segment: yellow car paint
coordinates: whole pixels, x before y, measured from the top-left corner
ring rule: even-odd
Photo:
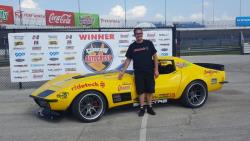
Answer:
[[[126,73],[121,80],[118,80],[118,76],[119,72],[118,71],[114,72],[109,72],[101,74],[97,74],[84,77],[76,79],[72,77],[81,75],[79,73],[62,75],[55,78],[49,81],[33,92],[31,95],[34,98],[38,98],[46,100],[56,100],[49,103],[51,110],[59,111],[63,111],[68,109],[76,97],[80,94],[86,91],[97,91],[101,93],[105,98],[107,103],[107,107],[110,108],[129,104],[138,103],[138,96],[136,92],[133,75]],[[159,61],[163,65],[168,65],[163,61],[172,61],[176,70],[168,74],[160,74],[156,81],[155,89],[154,100],[169,99],[180,99],[185,89],[188,84],[195,80],[199,80],[203,81],[206,85],[209,92],[221,89],[223,84],[219,83],[225,81],[225,71],[221,71],[202,67],[192,63],[180,58],[174,57],[159,57]],[[131,93],[131,100],[118,102],[113,102],[113,94],[122,94],[124,93]],[[40,97],[39,94],[47,90],[51,90],[55,92],[45,97]]]

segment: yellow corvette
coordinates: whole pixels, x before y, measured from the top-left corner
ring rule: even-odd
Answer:
[[[134,83],[133,70],[127,70],[122,80],[118,80],[118,74],[122,66],[121,64],[118,68],[110,71],[93,74],[68,74],[59,76],[41,86],[40,88],[36,90],[30,95],[40,107],[48,111],[53,112],[64,111],[70,108],[75,116],[82,121],[87,122],[91,122],[96,121],[102,117],[106,110],[115,107],[130,104],[136,105],[138,102],[138,96],[136,92]],[[163,103],[170,99],[180,100],[186,107],[196,108],[201,106],[206,102],[209,92],[221,89],[223,84],[226,83],[225,78],[224,65],[205,63],[192,63],[177,57],[159,57],[159,76],[156,80],[155,92],[154,97],[154,102]]]

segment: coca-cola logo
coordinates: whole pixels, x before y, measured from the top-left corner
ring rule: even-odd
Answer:
[[[49,18],[49,22],[52,23],[68,24],[70,24],[70,23],[72,19],[71,16],[73,15],[66,14],[60,15],[62,16],[56,15],[54,14],[56,13],[51,13],[53,14],[50,14]]]
[[[46,10],[46,24],[48,25],[63,26],[74,26],[74,14],[70,12],[56,11],[54,11]]]

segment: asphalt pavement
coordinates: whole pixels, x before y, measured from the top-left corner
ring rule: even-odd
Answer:
[[[0,141],[146,141],[234,141],[250,141],[250,55],[217,55],[213,56],[196,56],[182,57],[193,62],[206,62],[224,64],[226,67],[227,79],[230,83],[226,84],[222,89],[216,92],[210,93],[207,103],[203,107],[196,109],[191,109],[183,107],[175,103],[171,103],[154,106],[157,116],[146,115],[142,118],[137,116],[137,109],[130,107],[117,108],[107,112],[102,119],[94,123],[82,123],[77,120],[69,113],[65,113],[63,117],[56,121],[50,121],[39,118],[35,115],[38,107],[28,95],[36,89],[26,89],[22,90],[14,89],[0,91]]]

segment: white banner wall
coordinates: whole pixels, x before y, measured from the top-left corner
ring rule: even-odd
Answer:
[[[16,10],[14,14],[14,22],[16,25],[20,25],[21,24],[20,22],[21,12],[22,14],[22,25],[39,26],[46,26],[45,12],[43,11],[44,12],[38,11],[24,11],[20,12],[19,10]]]
[[[107,16],[103,16],[101,14],[99,19],[100,21],[100,27],[105,27],[103,28],[110,27],[112,28],[117,27],[123,27],[125,26],[124,21],[125,20],[118,17],[115,17],[111,16],[113,17]]]
[[[57,32],[55,33],[10,33],[8,38],[9,42],[10,59],[11,79],[12,82],[25,82],[49,80],[60,74],[73,73],[77,72],[84,73],[93,73],[113,69],[122,63],[125,59],[125,54],[129,45],[134,41],[133,32]],[[148,39],[153,42],[157,50],[157,54],[160,56],[172,56],[172,29],[160,29],[162,30],[144,31],[144,39]]]

